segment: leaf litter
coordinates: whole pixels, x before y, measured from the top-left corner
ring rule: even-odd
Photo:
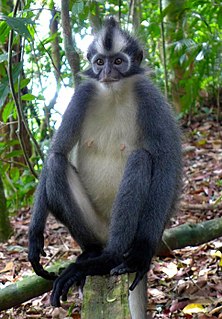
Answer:
[[[152,311],[155,319],[179,318],[192,319],[222,319],[222,283],[221,279],[222,261],[222,242],[220,238],[196,247],[188,247],[174,251],[172,256],[163,258],[155,257],[148,277],[148,294],[149,298],[147,308]],[[187,127],[183,127],[184,170],[183,183],[183,190],[181,198],[181,206],[176,216],[172,217],[171,226],[175,226],[189,222],[196,223],[222,216],[222,209],[215,208],[201,210],[201,205],[211,205],[222,195],[222,148],[221,127],[218,123],[209,120],[192,123]],[[30,217],[30,208],[20,210],[12,220],[12,224],[14,228],[14,234],[7,243],[0,244],[0,289],[32,273],[31,267],[27,259],[27,236]],[[71,295],[72,302],[68,303],[61,308],[53,309],[49,301],[50,293],[46,293],[19,306],[0,313],[0,319],[19,318],[52,318],[56,319],[65,318],[79,319],[81,308],[81,296],[76,292]],[[79,247],[72,239],[63,226],[50,217],[47,223],[45,234],[45,244],[47,256],[42,258],[44,264],[60,259],[71,259],[80,253]],[[200,209],[191,209],[194,205],[199,205]],[[72,310],[67,312],[70,306]]]

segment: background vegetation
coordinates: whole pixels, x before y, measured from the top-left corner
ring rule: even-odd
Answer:
[[[154,80],[172,102],[178,114],[189,124],[197,114],[209,114],[218,121],[221,117],[222,37],[222,4],[220,0],[144,0],[89,1],[75,0],[65,1],[1,0],[0,5],[0,193],[1,218],[0,223],[0,240],[6,240],[11,232],[8,215],[24,207],[32,204],[34,191],[39,173],[53,133],[59,122],[73,90],[80,80],[78,72],[87,67],[85,56],[85,46],[89,43],[91,34],[99,28],[104,17],[111,14],[118,18],[122,26],[136,34],[144,45],[145,64]],[[61,15],[61,6],[69,6],[71,30],[68,21],[69,17]]]

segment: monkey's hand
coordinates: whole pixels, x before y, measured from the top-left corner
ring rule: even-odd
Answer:
[[[144,276],[149,270],[151,262],[154,252],[150,247],[149,245],[145,244],[145,241],[138,241],[133,244],[133,246],[123,255],[124,259],[124,262],[119,265],[111,270],[111,275],[121,275],[127,273],[136,273],[135,279],[129,288],[131,291],[134,290],[137,285]]]
[[[43,266],[40,263],[40,255],[45,256],[46,256],[46,254],[43,248],[44,248],[44,236],[39,234],[37,235],[39,236],[33,236],[35,235],[29,236],[29,247],[28,258],[34,270],[37,275],[43,277],[44,279],[51,280],[55,280],[57,277],[54,272],[50,273],[48,271],[44,270]]]
[[[80,271],[78,265],[74,263],[68,266],[55,281],[53,285],[53,289],[50,300],[51,300],[51,305],[56,307],[60,307],[60,296],[62,296],[62,301],[66,301],[67,297],[68,291],[72,285],[76,284],[77,285],[85,280],[85,276],[84,272]]]

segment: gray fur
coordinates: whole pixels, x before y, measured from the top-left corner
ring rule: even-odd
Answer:
[[[132,319],[145,319],[146,315],[145,311],[146,307],[145,279],[139,283],[149,269],[152,258],[161,239],[164,228],[174,209],[179,195],[181,176],[181,156],[180,133],[171,109],[161,94],[145,76],[141,67],[141,49],[136,40],[122,30],[112,20],[106,22],[105,27],[90,46],[88,56],[91,62],[97,59],[97,55],[105,61],[97,73],[92,66],[86,73],[90,78],[78,87],[63,117],[62,123],[53,140],[49,154],[42,173],[36,195],[29,235],[29,258],[36,273],[46,278],[51,278],[39,263],[40,254],[44,254],[43,248],[44,244],[43,233],[45,224],[49,211],[68,228],[72,236],[79,244],[84,251],[77,263],[69,266],[55,282],[51,300],[52,305],[59,306],[59,299],[62,293],[65,297],[71,284],[82,282],[87,275],[136,273],[136,279],[130,288],[137,286],[130,296]],[[115,46],[115,36],[118,32],[124,38],[121,52],[116,52],[114,57],[109,53]],[[127,55],[127,67],[124,67],[124,59],[120,62],[121,67],[116,66],[115,59],[123,56]],[[98,41],[102,47],[103,53],[98,52]],[[111,38],[106,34],[110,27],[112,29]],[[105,37],[102,41],[98,40],[101,35]],[[128,43],[132,44],[131,51]]]

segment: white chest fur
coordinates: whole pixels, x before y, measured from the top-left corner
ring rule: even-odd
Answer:
[[[81,137],[78,144],[77,155],[77,167],[81,179],[94,206],[96,211],[101,217],[105,219],[109,218],[115,196],[118,190],[128,156],[137,147],[136,116],[136,104],[129,83],[125,83],[122,88],[117,90],[114,86],[110,87],[105,87],[98,83],[98,92],[93,102],[88,108],[81,131]]]

